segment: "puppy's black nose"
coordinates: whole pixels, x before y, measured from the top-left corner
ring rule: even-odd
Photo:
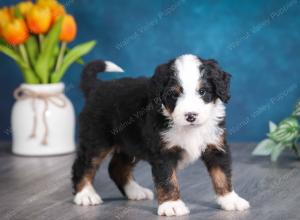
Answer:
[[[186,121],[191,122],[191,123],[195,121],[198,114],[193,112],[189,112],[185,114],[185,117]]]

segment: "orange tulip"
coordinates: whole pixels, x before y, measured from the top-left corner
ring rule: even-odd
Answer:
[[[2,30],[6,24],[10,22],[12,19],[11,12],[9,8],[6,7],[0,10],[0,35],[1,37]]]
[[[30,1],[25,1],[27,2],[22,2],[18,4],[17,3],[17,7],[20,11],[23,16],[25,16],[30,10],[33,6],[33,3]]]
[[[3,38],[10,44],[13,45],[17,45],[21,44],[25,42],[29,36],[29,32],[25,22],[23,19],[22,19],[17,18],[13,20],[5,25],[3,29],[2,34]]]
[[[66,14],[66,12],[64,6],[60,4],[55,0],[38,0],[37,4],[44,7],[48,7],[50,9],[52,18],[51,17],[52,23],[52,24],[60,17]]]
[[[77,26],[74,17],[70,15],[65,15],[67,16],[64,16],[61,29],[60,38],[61,41],[69,43],[69,42],[73,41],[76,36],[77,32]]]
[[[62,16],[66,15],[66,13],[65,9],[62,5],[58,4],[56,6],[51,8],[52,22],[53,23],[59,18]]]
[[[37,5],[35,5],[30,9],[26,15],[26,19],[28,27],[29,27],[30,31],[36,34],[42,34],[46,33],[49,29],[51,24],[51,13],[49,8]]]

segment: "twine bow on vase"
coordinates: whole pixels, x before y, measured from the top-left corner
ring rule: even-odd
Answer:
[[[14,92],[14,96],[16,100],[21,100],[32,99],[31,106],[32,106],[33,114],[33,125],[31,133],[30,138],[35,138],[36,136],[37,123],[38,123],[37,119],[38,119],[36,104],[36,100],[38,99],[44,102],[44,108],[42,114],[42,119],[44,127],[44,133],[43,138],[41,144],[46,145],[48,144],[48,140],[49,130],[48,124],[46,116],[49,106],[50,103],[57,107],[62,108],[64,108],[67,104],[66,99],[62,96],[62,92],[51,93],[41,92],[36,92],[32,90],[24,88],[18,87]]]

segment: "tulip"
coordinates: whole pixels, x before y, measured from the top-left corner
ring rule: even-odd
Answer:
[[[11,13],[9,8],[5,7],[6,8],[2,8],[0,11],[0,37],[2,34],[1,35],[2,31],[2,30],[6,24],[10,22],[12,19]]]
[[[30,9],[26,15],[26,18],[27,24],[31,32],[32,32],[35,34],[42,34],[46,33],[49,29],[51,24],[51,13],[49,8],[37,5],[35,5]]]
[[[23,16],[25,16],[30,10],[33,6],[33,3],[30,1],[25,1],[27,2],[22,2],[18,4],[17,3],[17,7],[20,11]]]
[[[63,19],[61,30],[60,37],[59,37],[61,41],[69,43],[69,42],[73,41],[76,36],[77,30],[77,26],[74,17],[70,15],[65,15]]]
[[[54,5],[59,4],[57,1],[58,0],[37,0],[37,4],[41,6],[45,6],[50,7]]]
[[[64,16],[66,13],[65,9],[62,5],[58,4],[56,6],[51,8],[52,22],[53,23],[59,18],[62,16]]]
[[[29,32],[28,29],[24,20],[19,18],[17,18],[13,20],[5,25],[4,26],[2,30],[2,35],[5,40],[6,41],[10,44],[13,45],[17,45],[21,44],[25,42],[29,36]]]
[[[63,62],[64,56],[65,51],[67,47],[67,43],[68,43],[74,40],[75,37],[77,32],[77,28],[75,20],[73,16],[69,15],[65,15],[63,18],[61,29],[61,32],[59,38],[62,42],[59,54],[56,65],[55,70],[56,71],[58,71],[60,69]]]
[[[64,6],[60,4],[55,0],[40,0],[36,3],[39,5],[44,7],[48,7],[50,9],[51,13],[51,22],[52,24],[56,22],[58,18],[66,14],[66,12]]]

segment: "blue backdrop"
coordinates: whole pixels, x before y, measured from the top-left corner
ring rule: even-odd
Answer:
[[[98,58],[114,61],[126,70],[125,75],[130,76],[151,75],[157,65],[181,54],[190,53],[196,54],[206,58],[214,58],[219,61],[222,67],[233,75],[232,82],[232,98],[228,106],[228,115],[227,124],[231,141],[257,141],[264,137],[268,128],[267,124],[270,119],[277,122],[290,113],[296,100],[300,97],[300,7],[300,2],[296,0],[265,1],[255,0],[241,1],[237,0],[227,1],[169,0],[154,0],[150,1],[130,0],[125,1],[109,0],[63,0],[62,2],[69,12],[73,14],[77,20],[79,32],[75,43],[95,39],[99,42],[96,47],[89,55],[83,58],[87,61]],[[0,139],[10,139],[10,113],[13,102],[12,92],[22,81],[21,74],[13,61],[1,54],[0,56]],[[79,77],[82,66],[74,65],[63,79],[67,87],[67,94],[73,102],[78,114],[83,104],[82,96],[78,88]],[[18,1],[2,0],[0,6],[12,4]],[[106,78],[119,77],[116,75],[105,75]]]

